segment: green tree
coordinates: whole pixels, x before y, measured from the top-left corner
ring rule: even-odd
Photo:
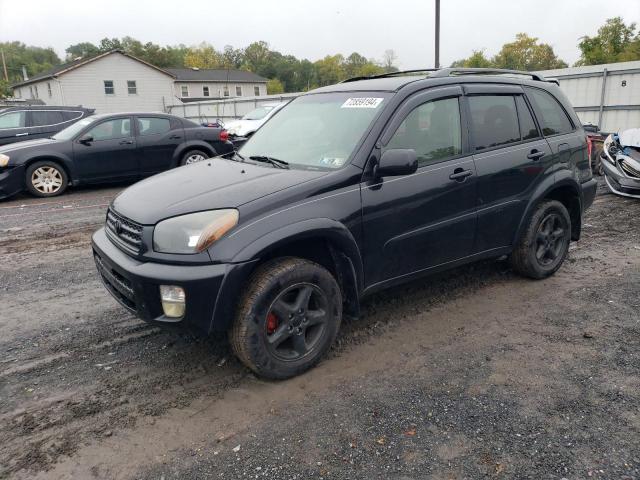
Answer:
[[[625,24],[621,17],[615,17],[606,20],[605,24],[599,28],[596,35],[592,37],[588,36],[581,37],[580,42],[578,46],[581,52],[581,56],[576,65],[592,65],[625,61],[640,60],[640,31],[636,33],[636,23]]]
[[[484,50],[474,50],[471,56],[465,59],[458,60],[452,63],[451,67],[478,68],[486,68],[495,67],[491,60],[485,57]]]
[[[329,85],[340,81],[346,78],[346,74],[344,68],[344,57],[340,54],[330,56],[332,55],[327,55],[321,60],[316,61],[314,64],[316,71],[316,75],[318,83],[321,86]]]
[[[504,44],[499,53],[493,57],[492,62],[495,67],[502,68],[529,71],[562,68],[568,67],[566,63],[558,58],[550,45],[543,43],[538,43],[538,38],[530,37],[524,33],[518,33],[514,42]]]
[[[393,49],[388,49],[383,53],[382,67],[386,73],[394,72],[398,71],[397,67],[394,65],[397,60],[397,55]]]
[[[184,60],[184,64],[186,67],[197,68],[221,68],[223,65],[223,58],[221,53],[216,50],[213,46],[203,41],[199,46],[190,48],[186,54]]]
[[[268,80],[267,85],[267,94],[277,94],[284,93],[284,87],[280,80],[276,78],[273,78]]]
[[[13,42],[0,42],[0,48],[4,53],[7,69],[9,85],[23,80],[22,71],[23,65],[26,69],[27,75],[31,77],[50,69],[54,66],[58,65],[62,62],[52,48],[44,48],[32,46],[28,46],[20,42],[15,41]],[[4,78],[4,72],[0,67],[0,77]]]
[[[66,61],[71,61],[77,58],[81,58],[93,56],[101,52],[100,51],[99,47],[90,42],[82,42],[77,44],[71,45],[65,50],[66,54]]]
[[[244,60],[243,65],[249,70],[260,75],[262,75],[267,64],[271,52],[270,51],[268,43],[263,41],[258,41],[250,44],[244,51]]]

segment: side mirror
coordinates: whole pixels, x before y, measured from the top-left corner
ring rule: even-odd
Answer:
[[[87,145],[94,141],[94,139],[92,135],[88,134],[84,135],[79,139],[80,144],[81,143]]]
[[[374,173],[376,177],[387,176],[397,176],[413,174],[417,171],[418,165],[417,155],[414,149],[390,149],[383,153]]]

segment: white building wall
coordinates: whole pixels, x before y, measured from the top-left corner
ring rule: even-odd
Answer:
[[[80,105],[96,109],[96,113],[109,113],[127,111],[136,111],[159,112],[164,110],[164,105],[173,103],[173,81],[172,77],[144,64],[119,53],[113,53],[63,74],[59,76],[65,105]],[[114,95],[105,94],[104,80],[112,80],[114,84]],[[137,94],[128,94],[127,80],[136,80]]]
[[[14,96],[24,99],[33,99],[38,98],[48,105],[62,105],[61,100],[60,88],[58,82],[54,79],[48,79],[43,81],[37,82],[30,85],[23,86],[14,90]],[[51,87],[51,94],[49,94],[48,85]]]
[[[209,86],[209,96],[215,98],[224,96],[224,86],[228,84],[225,82],[185,82],[175,81],[174,93],[177,98],[182,98],[182,86],[188,86],[189,92],[189,98],[197,98],[204,97],[203,92],[203,86]],[[236,86],[242,87],[242,97],[251,97],[256,96],[254,90],[255,86],[259,88],[259,96],[266,95],[266,83],[233,83],[228,83],[229,93],[229,97],[236,97]]]

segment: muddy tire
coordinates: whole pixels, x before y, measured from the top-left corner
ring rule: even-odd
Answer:
[[[259,267],[249,280],[247,290],[240,301],[232,327],[229,332],[230,343],[237,357],[249,368],[262,377],[274,379],[285,379],[299,374],[316,365],[333,343],[340,327],[342,312],[342,298],[340,289],[334,277],[323,267],[315,263],[298,258],[281,258],[270,261]]]
[[[549,200],[541,203],[535,210],[523,234],[510,257],[510,262],[514,270],[520,274],[535,279],[543,279],[555,273],[560,267],[567,256],[571,237],[571,223],[569,214],[565,206],[558,201]]]
[[[203,161],[211,156],[206,152],[201,150],[190,150],[183,155],[180,161],[180,165],[182,166]]]
[[[25,175],[25,184],[28,191],[33,195],[39,197],[53,197],[61,194],[67,189],[68,183],[68,177],[63,167],[54,161],[44,160],[31,164],[27,169]]]

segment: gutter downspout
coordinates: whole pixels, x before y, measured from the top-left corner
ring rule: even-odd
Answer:
[[[62,104],[61,106],[66,106],[62,85],[58,77],[54,77],[54,80],[57,82],[60,94],[60,96]]]
[[[598,127],[602,131],[602,124],[604,104],[605,97],[606,85],[607,76],[608,72],[604,67],[602,77],[602,83],[601,96],[599,108]]]

